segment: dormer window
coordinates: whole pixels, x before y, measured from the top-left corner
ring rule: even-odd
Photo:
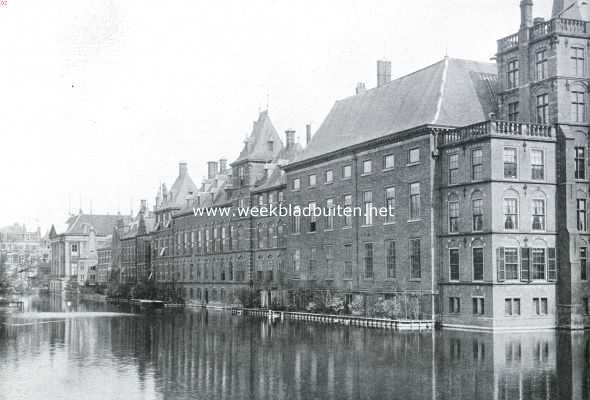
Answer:
[[[267,144],[268,149],[270,152],[274,151],[274,141],[270,140],[272,141],[268,141]]]

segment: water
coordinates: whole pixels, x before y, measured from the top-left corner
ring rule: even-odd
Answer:
[[[488,334],[442,331],[434,333],[403,333],[381,330],[290,321],[270,323],[264,318],[233,316],[226,312],[197,309],[168,311],[152,315],[130,314],[128,308],[94,303],[73,302],[69,307],[59,298],[32,298],[27,301],[25,314],[0,315],[0,399],[303,399],[495,399],[588,399],[590,391],[590,333],[553,332],[518,334]]]

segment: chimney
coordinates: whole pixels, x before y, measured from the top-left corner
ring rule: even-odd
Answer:
[[[306,144],[308,145],[310,143],[312,135],[311,132],[311,126],[312,125],[308,124],[306,126]]]
[[[295,131],[293,130],[287,130],[285,131],[286,139],[286,146],[287,148],[291,148],[295,143]]]
[[[223,158],[222,157],[219,161],[219,173],[221,174],[225,174],[227,169],[227,159]]]
[[[358,82],[356,88],[356,95],[358,95],[365,92],[366,91],[366,87],[364,82]]]
[[[218,163],[215,161],[210,161],[207,163],[208,167],[208,179],[213,179],[217,173],[218,167]]]
[[[180,162],[179,165],[179,176],[182,177],[186,176],[187,172],[187,163],[185,162]]]
[[[377,60],[377,87],[380,87],[390,82],[391,80],[391,61]]]
[[[521,10],[521,24],[520,28],[522,29],[529,28],[533,26],[533,0],[521,0],[520,6]]]
[[[147,210],[147,200],[143,199],[140,202],[140,212],[145,212],[143,211]]]

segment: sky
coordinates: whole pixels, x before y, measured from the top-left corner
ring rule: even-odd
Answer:
[[[52,224],[62,227],[70,212],[110,214],[136,212],[141,199],[147,199],[151,208],[160,182],[171,185],[178,173],[178,162],[185,161],[197,186],[206,172],[206,161],[236,158],[259,112],[268,108],[269,115],[280,135],[293,128],[300,142],[304,143],[306,123],[317,129],[336,100],[353,95],[357,82],[365,82],[368,88],[376,85],[376,60],[391,60],[393,79],[441,60],[447,53],[450,57],[489,61],[496,51],[496,40],[518,31],[520,17],[519,0],[424,0],[419,2],[395,0],[258,0],[212,1],[190,0],[163,1],[143,0],[7,0],[0,10],[0,226],[19,222],[34,230],[39,225],[44,233]],[[551,0],[535,0],[534,16],[550,17]]]

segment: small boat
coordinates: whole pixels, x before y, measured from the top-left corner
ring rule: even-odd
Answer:
[[[165,304],[163,301],[157,300],[133,299],[133,303],[140,307],[141,312],[142,311],[149,311],[161,309],[165,308]]]

